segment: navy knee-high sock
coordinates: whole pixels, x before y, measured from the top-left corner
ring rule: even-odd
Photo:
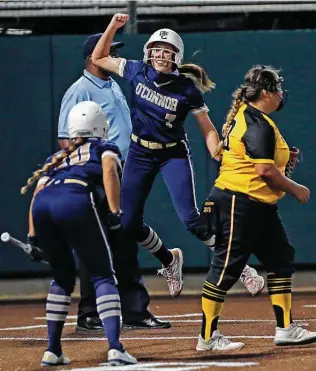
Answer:
[[[100,277],[94,277],[93,280],[96,293],[96,298],[97,308],[99,316],[102,321],[106,336],[108,340],[109,345],[109,349],[114,349],[123,350],[123,347],[120,343],[119,336],[120,338],[120,314],[121,316],[120,298],[116,287],[113,279],[109,279]]]
[[[68,314],[69,307],[71,300],[71,290],[67,290],[58,285],[56,281],[52,281],[50,289],[48,295],[46,305],[46,315],[48,332],[48,336],[49,340],[47,350],[50,351],[58,356],[62,355],[61,338],[62,330]]]

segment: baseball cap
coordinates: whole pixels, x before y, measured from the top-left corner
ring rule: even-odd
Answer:
[[[90,35],[85,41],[83,45],[83,53],[84,59],[91,55],[97,43],[103,34],[101,33],[97,33],[99,34]],[[113,47],[120,48],[126,45],[125,44],[125,43],[118,41],[112,41],[111,45],[111,49]]]

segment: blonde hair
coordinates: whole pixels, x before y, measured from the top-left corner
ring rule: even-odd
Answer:
[[[227,114],[225,124],[223,125],[222,132],[222,138],[223,138],[219,143],[211,157],[217,157],[221,155],[223,148],[225,140],[230,132],[231,128],[231,125],[242,103],[243,103],[244,87],[239,87],[233,94],[233,98],[234,98],[230,109]]]
[[[189,63],[190,64],[185,64],[178,67],[179,73],[184,75],[194,81],[195,84],[199,90],[203,93],[215,89],[215,83],[210,80],[207,74],[203,68],[195,64]]]
[[[32,177],[31,177],[27,180],[27,184],[23,187],[21,189],[21,194],[25,194],[28,190],[43,174],[48,172],[59,166],[64,159],[68,157],[80,146],[84,144],[87,140],[86,138],[78,137],[73,143],[71,140],[69,147],[56,155],[53,156],[51,162],[45,164],[42,168],[35,171]]]

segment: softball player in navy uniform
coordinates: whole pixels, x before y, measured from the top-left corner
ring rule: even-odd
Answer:
[[[171,295],[176,296],[180,294],[183,285],[182,276],[183,255],[180,249],[167,250],[154,230],[143,222],[143,212],[145,203],[156,176],[160,170],[170,193],[175,208],[182,222],[188,230],[210,247],[212,243],[211,236],[200,233],[199,222],[199,213],[196,202],[193,167],[189,143],[184,128],[184,121],[190,111],[195,116],[205,139],[209,152],[213,153],[218,143],[218,135],[208,115],[208,110],[201,94],[215,87],[202,68],[192,64],[182,65],[184,46],[181,37],[174,31],[167,29],[157,30],[144,46],[144,61],[127,60],[122,58],[114,59],[109,56],[110,46],[116,31],[126,23],[128,16],[123,14],[116,14],[92,53],[92,60],[96,65],[116,73],[130,82],[132,87],[131,115],[132,121],[132,139],[124,168],[122,184],[122,208],[124,212],[122,222],[126,232],[135,237],[140,244],[159,258],[163,265],[159,273],[166,277]],[[263,287],[262,280],[255,271],[251,271],[252,276],[260,279],[260,291]]]
[[[90,274],[95,288],[97,300],[97,309],[105,331],[109,346],[108,360],[111,365],[132,364],[138,362],[123,347],[119,340],[120,332],[120,299],[116,286],[117,282],[113,268],[111,251],[107,239],[108,230],[118,228],[120,224],[120,184],[117,170],[120,165],[120,151],[116,145],[105,140],[107,138],[108,124],[100,106],[93,102],[88,101],[79,103],[73,107],[68,116],[70,146],[50,157],[42,169],[35,172],[33,177],[29,179],[26,186],[22,188],[21,193],[25,193],[38,178],[39,180],[31,206],[29,234],[36,238],[44,253],[45,258],[51,265],[53,278],[47,299],[46,312],[49,342],[41,362],[42,366],[67,364],[71,361],[62,353],[61,336],[75,284],[76,269],[72,250],[74,249]],[[97,209],[97,187],[103,186],[110,211],[105,225],[102,225]]]
[[[109,76],[109,72],[91,63],[91,54],[102,34],[95,34],[88,37],[84,42],[83,53],[85,64],[85,69],[82,76],[69,88],[63,97],[60,112],[58,128],[58,135],[61,148],[67,147],[69,143],[68,126],[67,118],[71,109],[76,104],[82,101],[93,101],[100,105],[109,123],[108,138],[117,145],[122,155],[122,165],[128,151],[132,127],[129,108],[122,91],[117,83]],[[137,257],[137,242],[130,239],[122,241],[124,237],[121,231],[114,231],[108,236],[114,251],[113,258],[117,278],[119,282],[118,288],[120,296],[123,326],[137,323],[137,327],[164,328],[170,327],[170,323],[166,321],[161,321],[148,311],[148,307],[150,300],[148,293],[143,283]],[[80,289],[81,299],[78,305],[78,311],[76,332],[84,333],[94,331],[103,331],[102,323],[97,314],[96,300],[93,285],[83,264],[79,265]],[[120,42],[111,42],[111,56],[116,57],[118,52],[117,48],[125,45]],[[115,248],[117,244],[126,250],[117,254]]]
[[[203,318],[201,332],[196,349],[200,351],[241,349],[245,344],[238,342],[232,342],[219,333],[217,326],[227,292],[237,281],[251,253],[257,256],[268,272],[267,285],[277,324],[274,341],[276,345],[290,345],[311,343],[316,341],[316,332],[310,332],[293,323],[291,311],[291,277],[294,270],[294,250],[288,238],[278,212],[277,201],[287,193],[292,194],[300,203],[306,203],[309,198],[309,189],[289,179],[284,175],[289,156],[289,148],[269,114],[282,108],[286,94],[282,87],[282,78],[277,70],[270,66],[255,66],[247,72],[244,83],[234,94],[234,100],[223,129],[223,140],[217,149],[222,152],[222,164],[219,175],[210,194],[210,202],[214,203],[213,210],[219,218],[214,257],[203,287],[202,304]]]

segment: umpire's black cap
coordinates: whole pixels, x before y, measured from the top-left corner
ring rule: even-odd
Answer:
[[[97,43],[101,37],[102,35],[102,33],[97,33],[99,34],[90,35],[85,41],[83,45],[83,53],[84,59],[91,55]],[[111,46],[111,47],[120,48],[126,45],[123,42],[117,41],[118,42],[112,41]]]

